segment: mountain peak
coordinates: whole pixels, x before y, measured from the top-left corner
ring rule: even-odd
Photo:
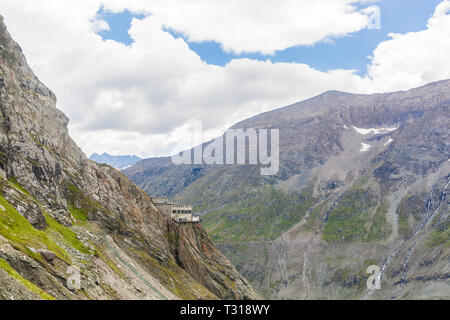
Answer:
[[[14,72],[14,78],[20,85],[22,89],[33,92],[50,99],[48,106],[56,107],[56,97],[54,93],[43,84],[39,80],[29,66],[20,46],[13,40],[4,23],[3,16],[0,19],[0,44],[2,51],[2,57],[5,64],[10,71]],[[5,78],[10,77],[10,73],[2,72],[1,76]]]
[[[112,166],[117,169],[122,170],[132,166],[142,159],[141,158],[135,155],[111,155],[105,152],[104,151],[101,155],[97,153],[92,154],[89,159],[95,161],[99,163],[104,163]]]
[[[374,299],[411,299],[444,298],[448,296],[445,271],[448,264],[448,202],[445,198],[450,184],[449,112],[450,100],[450,80],[443,80],[410,90],[375,94],[354,94],[336,91],[329,91],[307,100],[255,116],[236,124],[232,128],[279,128],[279,172],[272,177],[260,176],[257,165],[215,165],[177,166],[168,159],[147,159],[123,172],[150,194],[159,194],[190,202],[204,212],[202,219],[212,239],[254,286],[274,299],[362,299],[371,295]],[[365,291],[368,265],[385,267],[381,290]],[[404,265],[412,266],[406,271]]]

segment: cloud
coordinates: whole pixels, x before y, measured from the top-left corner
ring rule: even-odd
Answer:
[[[135,12],[151,14],[143,19],[133,19],[129,33],[134,42],[129,46],[110,40],[104,41],[94,31],[108,26],[96,19],[96,13],[102,4],[100,0],[63,1],[59,0],[33,1],[2,0],[2,13],[12,35],[21,45],[32,67],[40,79],[54,91],[58,98],[58,107],[66,113],[71,120],[69,125],[70,133],[87,154],[104,151],[115,154],[137,154],[144,157],[173,154],[190,145],[189,122],[203,121],[206,139],[214,138],[234,123],[261,112],[302,100],[327,90],[341,90],[361,93],[405,89],[450,76],[448,37],[448,0],[441,3],[424,31],[392,36],[391,40],[380,44],[374,52],[368,76],[363,78],[348,70],[318,71],[305,64],[237,59],[222,67],[207,64],[180,38],[174,38],[164,27],[179,29],[198,39],[208,36],[196,30],[211,29],[216,41],[223,36],[222,45],[242,51],[247,39],[254,32],[255,41],[248,45],[256,48],[261,45],[259,27],[266,31],[270,29],[282,39],[277,43],[269,33],[264,51],[288,45],[291,34],[299,35],[299,24],[307,25],[309,20],[298,19],[291,27],[283,13],[290,1],[281,1],[278,9],[271,13],[272,5],[258,1],[257,12],[251,12],[242,2],[222,1],[217,10],[203,1],[196,2],[192,9],[187,9],[184,1],[109,1],[104,4],[110,10],[120,11],[126,8]],[[358,15],[354,8],[348,7],[350,1],[333,1],[321,1],[320,11],[316,0],[304,9],[316,14],[315,28],[310,29],[316,40],[340,32],[330,21],[339,22],[333,13]],[[249,17],[248,28],[236,33],[233,25],[245,20]],[[224,13],[229,18],[224,20],[213,13],[213,9]],[[229,31],[234,30],[234,37],[226,38]],[[191,15],[196,11],[197,27]],[[325,4],[332,4],[332,13]],[[276,26],[276,21],[282,17],[280,25]],[[219,28],[231,30],[221,32]]]
[[[354,4],[370,2],[362,0],[280,0],[272,1],[250,0],[243,1],[239,0],[198,0],[194,2],[179,0],[153,0],[149,2],[132,0],[126,2],[126,6],[137,11],[144,10],[154,15],[163,25],[183,34],[192,42],[215,41],[222,44],[224,50],[237,53],[248,52],[259,52],[265,54],[272,54],[276,51],[299,45],[310,45],[331,38],[341,37],[368,27],[370,12],[363,10],[358,10]],[[105,1],[105,7],[114,11],[121,11],[124,7],[124,2],[119,0]]]
[[[450,36],[450,0],[444,0],[437,6],[434,14],[429,20],[425,30],[403,34],[390,34],[391,40],[380,43],[373,53],[373,58],[368,70],[368,75],[373,81],[373,87],[381,91],[385,91],[405,89],[435,81],[450,78]]]

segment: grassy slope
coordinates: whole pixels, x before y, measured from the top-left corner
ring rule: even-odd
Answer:
[[[276,238],[295,224],[303,217],[311,205],[313,201],[311,194],[311,189],[307,189],[301,193],[294,192],[288,193],[270,186],[259,188],[250,193],[246,199],[228,204],[217,210],[210,212],[204,219],[204,225],[213,241],[220,242],[248,241],[261,240],[272,240]]]

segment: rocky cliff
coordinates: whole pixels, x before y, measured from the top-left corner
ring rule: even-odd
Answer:
[[[56,106],[56,96],[39,81],[28,66],[20,47],[11,38],[0,15],[0,283],[0,299],[178,299],[257,298],[258,296],[231,264],[213,245],[202,227],[197,224],[179,225],[162,215],[154,206],[149,196],[114,168],[88,160],[70,137],[67,129],[68,119]],[[70,286],[67,281],[74,273],[77,268],[81,275],[81,287]]]
[[[196,210],[202,213],[206,228],[215,244],[226,254],[241,273],[268,298],[288,299],[439,298],[450,298],[450,250],[448,191],[450,176],[450,111],[450,79],[407,91],[368,95],[331,91],[305,101],[256,116],[236,124],[233,128],[272,128],[280,130],[280,170],[276,176],[261,176],[257,165],[208,166],[204,165],[176,166],[167,158],[143,160],[125,171],[126,175],[151,194],[167,195],[193,201]],[[381,290],[367,290],[366,283],[369,277],[367,269],[371,264],[381,268]]]

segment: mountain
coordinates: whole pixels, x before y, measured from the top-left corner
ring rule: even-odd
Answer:
[[[449,123],[450,79],[406,91],[368,95],[331,91],[292,105],[261,114],[236,124],[231,128],[256,128],[279,129],[280,169],[275,176],[261,176],[259,165],[174,165],[170,158],[144,159],[123,172],[148,193],[190,201],[201,215],[205,226],[214,243],[226,254],[241,273],[267,298],[282,299],[381,299],[450,298],[449,267],[450,247],[448,186],[450,181]],[[381,290],[367,289],[368,267],[374,265],[381,269]]]
[[[238,299],[259,297],[232,265],[212,244],[203,228],[198,224],[177,224],[157,210],[150,197],[117,170],[108,165],[98,164],[88,159],[69,136],[67,128],[68,119],[56,106],[56,96],[41,83],[28,66],[20,47],[13,41],[0,15],[0,284],[0,299],[212,299],[223,298]],[[76,270],[80,272],[80,287]]]
[[[116,155],[118,156],[111,155],[107,153],[100,154],[94,153],[89,158],[89,159],[98,163],[102,163],[107,164],[117,169],[122,170],[132,166],[142,159],[141,158],[135,155]]]

